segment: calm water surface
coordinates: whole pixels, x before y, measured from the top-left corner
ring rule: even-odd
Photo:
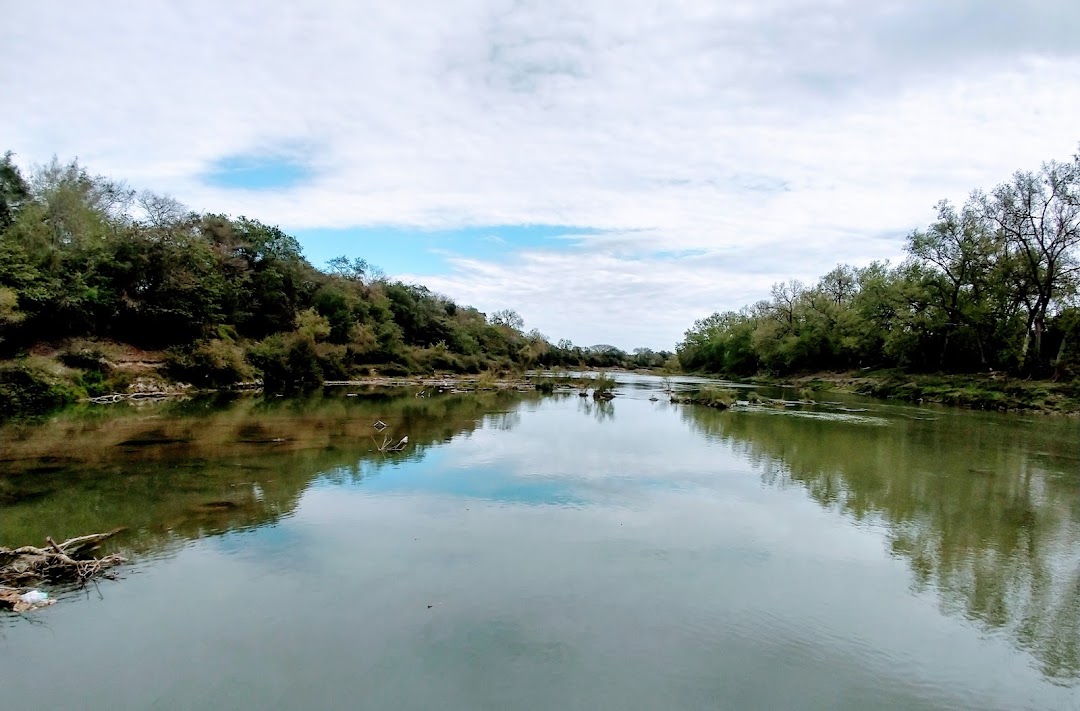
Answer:
[[[246,399],[71,410],[42,423],[0,428],[0,545],[17,545],[127,526],[112,546],[133,558],[120,580],[61,595],[61,603],[26,617],[0,616],[0,700],[11,709],[1080,709],[1080,421],[895,405],[834,395],[839,404],[720,412],[669,403],[661,379],[626,375],[610,404],[563,394],[436,395],[331,393],[304,401]],[[410,437],[403,452],[379,454],[373,423],[379,419],[393,438]]]

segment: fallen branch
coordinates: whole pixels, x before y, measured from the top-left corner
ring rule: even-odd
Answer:
[[[373,442],[375,443],[377,451],[382,452],[394,452],[404,450],[408,443],[408,436],[405,436],[394,445],[391,437],[384,435],[384,439],[382,443],[379,443],[372,437]]]
[[[106,533],[76,537],[57,544],[50,536],[46,541],[46,547],[25,546],[14,549],[0,547],[0,608],[9,608],[17,611],[32,609],[24,606],[20,596],[26,591],[21,589],[44,582],[83,585],[98,577],[107,577],[110,569],[127,561],[123,556],[112,554],[99,558],[83,556],[100,543],[124,529],[116,529]]]
[[[123,401],[142,400],[159,400],[190,395],[187,391],[154,391],[150,392],[120,393],[115,393],[89,398],[86,401],[93,404],[111,404]]]

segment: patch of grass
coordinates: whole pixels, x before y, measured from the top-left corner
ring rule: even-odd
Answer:
[[[592,386],[595,392],[604,393],[611,392],[617,384],[615,379],[602,372],[592,380]]]
[[[498,389],[499,379],[499,374],[491,368],[480,373],[477,379],[476,384],[477,389],[486,390]]]
[[[534,379],[533,382],[536,391],[545,394],[553,394],[556,388],[556,382],[554,378],[548,377],[540,377]]]
[[[871,378],[862,383],[860,392],[873,397],[937,403],[976,409],[1007,411],[1022,410],[1047,411],[1069,411],[1077,409],[1077,402],[1071,390],[1077,386],[1069,383],[1030,382],[1008,377],[917,375],[891,374],[881,379]]]
[[[734,405],[737,399],[737,393],[733,390],[708,386],[695,392],[672,398],[672,402],[683,404],[694,404],[719,409],[727,409]]]

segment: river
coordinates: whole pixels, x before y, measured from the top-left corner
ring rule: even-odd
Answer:
[[[697,381],[622,374],[612,402],[598,402],[572,392],[445,394],[337,388],[307,399],[213,398],[177,402],[71,408],[43,421],[0,427],[0,545],[14,546],[126,527],[106,548],[132,558],[117,580],[58,594],[59,604],[24,616],[0,615],[0,698],[9,709],[70,709],[1080,709],[1080,421],[896,404],[826,393],[829,403],[787,407],[753,406],[724,411],[671,403],[667,390],[694,387]],[[379,452],[378,445],[408,435],[404,450]]]

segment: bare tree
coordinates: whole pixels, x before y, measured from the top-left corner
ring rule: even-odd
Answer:
[[[803,283],[795,279],[784,282],[777,283],[772,286],[771,293],[773,300],[773,304],[778,320],[785,324],[789,330],[793,332],[795,328],[795,320],[796,308],[805,290]]]
[[[139,193],[136,199],[136,204],[141,210],[148,225],[161,229],[178,226],[191,218],[191,212],[187,207],[171,196],[157,194],[147,190]]]
[[[524,321],[520,315],[515,311],[511,309],[505,309],[494,312],[489,318],[490,324],[508,327],[512,329],[520,331],[524,326]]]

